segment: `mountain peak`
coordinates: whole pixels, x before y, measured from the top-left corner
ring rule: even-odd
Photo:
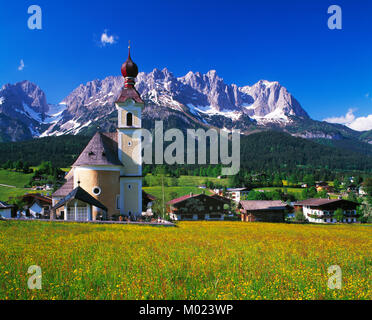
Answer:
[[[251,86],[239,87],[234,84],[227,84],[218,75],[215,69],[210,70],[205,74],[190,71],[182,77],[175,77],[166,67],[161,70],[154,68],[150,73],[140,72],[136,80],[136,87],[151,110],[158,110],[152,117],[159,115],[159,110],[175,110],[185,112],[207,125],[230,128],[236,127],[243,128],[255,121],[259,124],[278,123],[285,125],[290,122],[290,116],[308,118],[307,114],[291,94],[276,81],[261,80]],[[38,91],[37,86],[28,81],[23,81],[17,85],[6,85],[5,88],[19,88],[13,95],[19,97],[17,108],[20,112],[24,112],[23,102],[43,118],[45,113],[50,119],[50,126],[42,135],[77,134],[89,126],[102,121],[115,112],[114,104],[123,86],[123,80],[121,76],[109,76],[102,80],[96,79],[80,85],[71,92],[59,105],[52,107],[49,113],[44,93]],[[1,100],[0,109],[9,108],[15,104],[8,104],[9,97],[0,94]],[[44,119],[33,124],[46,125]],[[12,114],[12,116],[21,118],[25,116]],[[147,115],[153,113],[143,112]]]

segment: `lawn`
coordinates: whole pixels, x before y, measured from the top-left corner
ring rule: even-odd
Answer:
[[[25,174],[20,172],[16,172],[0,169],[0,201],[8,201],[10,197],[17,197],[23,195],[27,193],[41,193],[45,194],[49,191],[34,191],[30,189],[22,188],[27,184],[28,184],[33,174]],[[11,187],[1,186],[1,184],[11,186],[15,186],[15,188]],[[51,191],[48,192],[51,193]]]
[[[28,184],[32,174],[27,174],[0,169],[0,201],[7,201],[11,197],[16,197],[24,194],[30,191],[30,189],[24,189],[24,185]],[[11,186],[15,186],[15,188],[8,187],[4,186],[1,186],[1,184]]]
[[[117,225],[101,225],[55,222],[40,222],[0,221],[0,299],[372,299],[370,277],[372,270],[372,245],[371,226],[355,225],[301,225],[230,222],[182,222],[176,227],[160,227]],[[36,264],[42,268],[42,290],[27,290],[28,267]],[[327,288],[328,279],[327,268],[332,265],[339,265],[342,270],[342,290],[331,290]]]
[[[257,191],[259,190],[270,191],[280,190],[285,191],[289,193],[297,194],[301,193],[304,189],[302,188],[284,187],[259,187],[261,188],[257,188],[253,189]]]
[[[0,184],[4,184],[14,186],[21,188],[25,187],[23,186],[27,184],[28,184],[33,174],[25,174],[20,172],[16,172],[2,169],[0,169]]]

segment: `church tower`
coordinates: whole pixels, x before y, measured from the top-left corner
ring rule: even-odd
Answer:
[[[124,78],[124,86],[120,96],[115,104],[118,111],[118,126],[117,130],[118,138],[118,157],[123,165],[123,173],[120,177],[120,214],[133,217],[142,215],[142,161],[141,157],[142,153],[141,140],[141,119],[144,103],[134,86],[136,77],[138,74],[138,68],[131,58],[129,45],[129,51],[127,61],[122,65],[121,72]]]

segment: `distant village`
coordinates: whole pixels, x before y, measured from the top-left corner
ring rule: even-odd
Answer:
[[[173,199],[165,203],[166,218],[163,216],[161,210],[156,213],[153,209],[153,202],[159,199],[142,191],[142,205],[145,209],[139,217],[131,218],[136,221],[159,221],[165,219],[172,221],[195,221],[199,220],[214,221],[231,220],[249,222],[278,222],[339,223],[356,223],[360,222],[357,209],[360,203],[344,199],[341,194],[334,194],[334,188],[324,181],[318,181],[314,187],[317,192],[326,191],[327,198],[311,198],[296,202],[277,200],[247,200],[252,189],[244,187],[230,188],[219,188],[209,189],[204,185],[199,185],[200,193],[196,194],[190,193]],[[21,207],[0,201],[0,214],[3,218],[30,219],[56,219],[70,221],[93,221],[92,218],[78,210],[66,216],[64,211],[57,217],[53,217],[53,212],[60,201],[55,198],[55,194],[28,193],[17,198],[16,203],[21,203]],[[98,205],[96,199],[90,195],[81,192],[73,197],[69,194],[66,198],[63,208],[68,207],[69,201],[76,201],[83,202],[86,209],[85,213],[92,212],[94,206]],[[347,187],[346,192],[362,198],[368,195],[363,185],[358,187],[352,183]],[[116,215],[106,219],[112,221],[129,221],[128,217]],[[41,188],[47,191],[55,189],[53,184],[46,184],[32,189]],[[306,189],[310,186],[302,183],[301,188]],[[104,216],[95,218],[97,220],[105,220]],[[256,192],[265,193],[264,189]],[[40,177],[39,173],[35,176]],[[40,181],[37,177],[36,181]]]

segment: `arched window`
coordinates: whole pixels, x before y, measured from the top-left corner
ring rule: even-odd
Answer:
[[[133,117],[132,113],[128,112],[126,118],[127,126],[133,126]]]

